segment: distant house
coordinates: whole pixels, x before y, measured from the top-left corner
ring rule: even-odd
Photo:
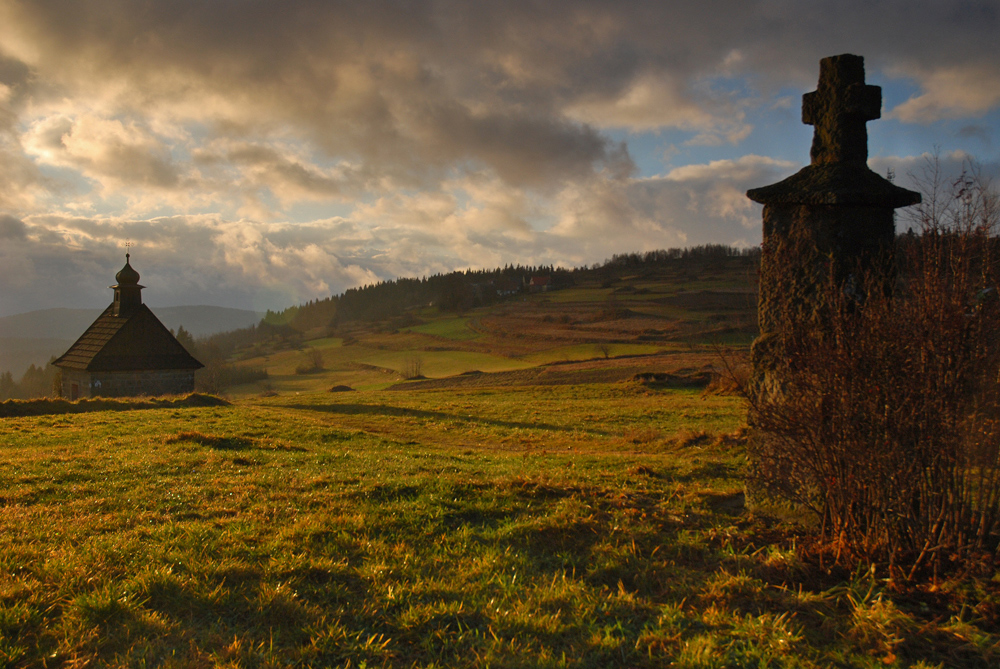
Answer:
[[[114,301],[64,354],[53,363],[62,370],[62,395],[72,400],[89,397],[179,394],[194,391],[194,372],[202,366],[142,302],[140,276],[131,266],[126,253],[126,264],[116,275],[116,285],[110,287],[114,290]]]
[[[543,292],[548,292],[551,288],[551,277],[547,276],[536,276],[531,278],[528,284],[528,289],[530,293]]]

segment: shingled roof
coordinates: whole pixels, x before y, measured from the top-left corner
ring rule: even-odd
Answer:
[[[115,316],[113,303],[104,311],[63,356],[52,363],[62,368],[93,372],[102,371],[132,371],[195,370],[203,367],[177,340],[171,333],[143,303],[126,316]]]

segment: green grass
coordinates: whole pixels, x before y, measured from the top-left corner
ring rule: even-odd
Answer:
[[[587,287],[575,287],[525,296],[523,299],[533,302],[549,302],[554,304],[578,302],[589,303],[598,303],[606,301],[613,293],[613,289],[609,288]]]
[[[465,391],[366,392],[245,399],[228,406],[138,405],[135,411],[92,411],[5,418],[0,423],[0,660],[12,667],[99,666],[640,667],[996,667],[995,589],[988,577],[903,596],[888,592],[879,574],[833,574],[802,561],[792,547],[795,532],[741,508],[739,428],[743,409],[738,399],[623,384]]]
[[[552,347],[543,351],[523,356],[522,360],[537,365],[556,362],[588,360],[595,358],[604,358],[604,353],[597,344],[587,343]],[[667,351],[682,350],[685,346],[671,342],[661,344],[641,344],[613,343],[607,344],[609,356],[628,356],[651,355]]]
[[[439,319],[422,325],[405,328],[405,330],[458,341],[479,339],[481,335],[468,327],[470,318],[465,317]]]
[[[409,359],[415,355],[421,362],[423,376],[436,377],[450,376],[464,372],[476,370],[487,372],[527,368],[534,365],[514,359],[483,353],[464,351],[378,351],[359,356],[355,359],[359,362],[401,371],[405,368]]]

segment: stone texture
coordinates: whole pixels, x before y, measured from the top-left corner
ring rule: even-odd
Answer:
[[[763,233],[758,310],[761,333],[752,346],[751,401],[771,401],[785,397],[789,370],[782,330],[789,320],[804,323],[809,332],[822,333],[828,325],[825,293],[817,288],[831,281],[858,305],[874,290],[890,290],[894,275],[895,208],[920,203],[920,194],[898,187],[867,168],[867,122],[880,117],[881,89],[865,84],[864,62],[862,57],[848,54],[822,59],[817,90],[803,95],[802,122],[815,126],[810,165],[781,182],[748,191],[748,197],[763,205]],[[747,505],[755,508],[765,497],[750,481],[747,488]],[[756,431],[750,437],[755,440],[769,439]]]
[[[129,371],[125,372],[91,372],[64,368],[62,376],[62,396],[72,400],[96,397],[117,397],[175,395],[190,393],[194,390],[194,370]]]
[[[849,54],[824,58],[820,64],[820,76],[817,90],[803,95],[802,122],[815,127],[810,159],[813,165],[867,160],[867,137],[866,122],[880,118],[881,102],[881,88],[865,84],[864,62],[862,57]]]
[[[759,313],[762,338],[779,329],[783,301],[808,295],[818,277],[814,264],[832,262],[838,279],[847,283],[858,273],[874,269],[890,270],[895,232],[894,209],[920,202],[920,194],[897,186],[871,171],[866,164],[868,154],[866,122],[880,117],[881,89],[865,84],[864,62],[861,56],[846,54],[822,59],[817,90],[803,95],[802,122],[815,126],[810,165],[781,182],[748,191],[748,198],[763,204],[763,245]],[[794,238],[795,256],[780,252],[791,247]]]

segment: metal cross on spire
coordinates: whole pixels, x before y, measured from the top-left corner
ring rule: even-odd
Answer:
[[[881,87],[865,84],[864,59],[859,56],[846,54],[822,59],[820,65],[820,76],[817,90],[803,95],[802,114],[803,123],[815,126],[811,152],[812,165],[849,161],[866,161],[868,156],[866,122],[880,118],[881,104]]]
[[[124,245],[126,249],[126,259],[128,260],[130,257],[129,249],[135,245],[127,238],[125,243],[124,244]]]

